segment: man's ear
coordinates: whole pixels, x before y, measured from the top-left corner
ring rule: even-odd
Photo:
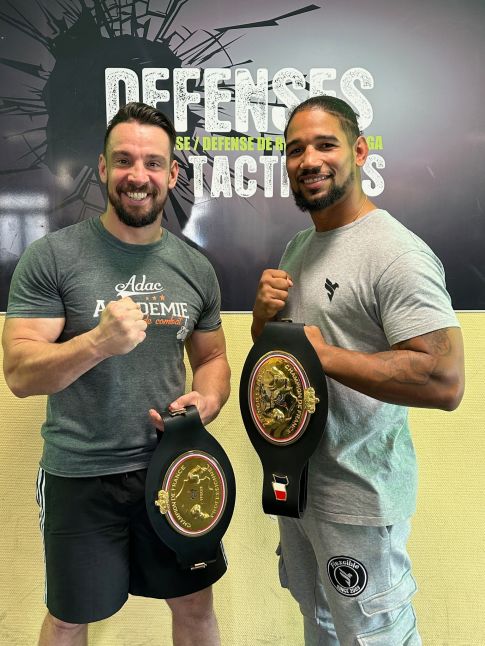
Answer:
[[[168,187],[169,189],[173,189],[175,187],[177,180],[179,172],[179,166],[177,161],[176,160],[172,160],[170,170],[169,180]]]
[[[98,163],[98,170],[100,179],[103,184],[107,184],[107,164],[106,159],[103,153],[102,152],[99,156]]]
[[[362,135],[360,135],[354,144],[354,148],[355,162],[357,166],[361,167],[365,164],[367,157],[369,153],[369,150],[366,138]]]

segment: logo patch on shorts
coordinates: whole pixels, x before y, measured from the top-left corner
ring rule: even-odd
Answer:
[[[348,556],[337,556],[329,560],[327,564],[327,570],[330,581],[336,590],[343,596],[354,597],[363,592],[367,584],[367,572],[362,563]]]

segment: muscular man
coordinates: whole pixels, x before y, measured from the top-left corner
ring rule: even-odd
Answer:
[[[366,139],[360,134],[355,113],[343,100],[322,95],[301,103],[291,114],[285,133],[288,176],[297,206],[310,214],[314,226],[297,234],[288,244],[278,269],[267,269],[262,276],[254,305],[252,331],[255,340],[269,320],[282,317],[305,323],[305,334],[312,344],[328,377],[329,413],[327,425],[318,448],[310,460],[308,506],[301,520],[280,517],[280,579],[299,603],[304,620],[306,646],[371,646],[416,646],[421,644],[410,599],[416,590],[406,546],[416,495],[416,462],[407,421],[408,405],[451,410],[459,406],[464,386],[462,336],[446,290],[442,264],[427,245],[384,210],[376,208],[362,191],[360,172],[368,153]]]
[[[219,644],[217,622],[213,611],[211,586],[227,569],[222,547],[217,561],[203,570],[188,572],[178,568],[174,553],[163,545],[148,523],[144,499],[144,478],[162,421],[158,410],[196,405],[204,424],[214,419],[229,396],[229,369],[219,311],[220,295],[214,272],[207,259],[161,227],[164,203],[177,182],[178,164],[173,158],[175,131],[165,115],[146,105],[133,103],[122,108],[109,124],[98,172],[107,189],[108,203],[104,214],[48,235],[30,246],[22,256],[12,281],[3,341],[5,355],[4,370],[8,385],[17,397],[48,394],[47,415],[42,430],[44,445],[38,480],[38,496],[45,547],[47,580],[46,603],[49,610],[41,630],[40,646],[87,644],[87,624],[115,614],[130,594],[166,599],[173,617],[173,642],[178,646]],[[185,395],[184,345],[193,370],[193,390]]]

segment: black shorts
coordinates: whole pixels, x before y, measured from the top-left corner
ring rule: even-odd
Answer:
[[[179,569],[174,552],[163,544],[153,530],[146,514],[144,489],[146,470],[113,475],[83,478],[70,478],[54,476],[40,468],[37,485],[37,496],[40,509],[40,523],[44,539],[46,571],[46,605],[53,616],[66,622],[84,624],[103,619],[117,612],[127,600],[128,594],[163,599],[183,596],[206,588],[219,579],[226,571],[227,565],[222,545],[217,560],[204,569],[191,571]]]

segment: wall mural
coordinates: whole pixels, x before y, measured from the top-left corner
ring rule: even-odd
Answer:
[[[456,310],[485,310],[485,191],[482,177],[485,166],[485,83],[484,2],[470,0],[465,8],[452,0],[398,3],[381,0],[328,0],[315,4],[268,0],[264,3],[239,3],[234,1],[158,0],[18,0],[0,3],[0,112],[2,119],[2,151],[0,162],[0,310],[5,312],[10,278],[19,257],[29,243],[48,232],[103,213],[106,197],[97,180],[97,163],[107,121],[127,100],[142,100],[169,113],[178,131],[176,154],[182,171],[166,209],[164,226],[209,256],[220,279],[224,311],[250,311],[259,275],[266,266],[276,266],[287,241],[297,231],[311,225],[310,217],[297,210],[290,195],[284,164],[283,130],[288,109],[311,95],[326,93],[344,98],[355,108],[371,150],[362,176],[364,192],[431,245],[445,265],[449,290]]]

